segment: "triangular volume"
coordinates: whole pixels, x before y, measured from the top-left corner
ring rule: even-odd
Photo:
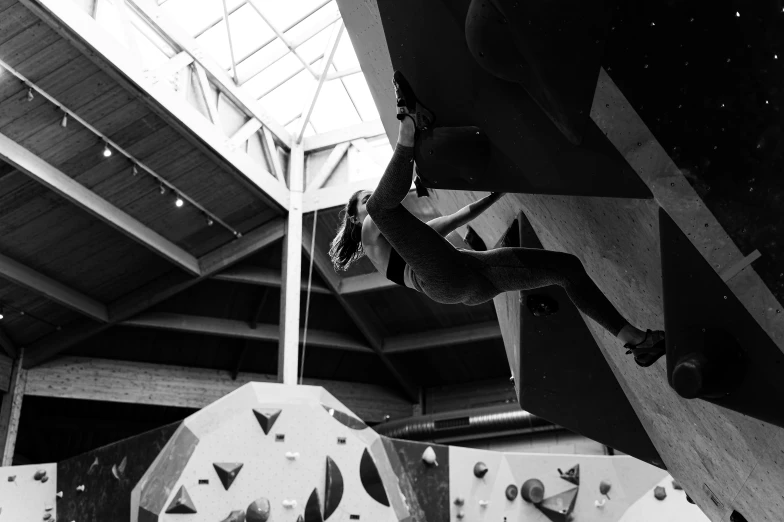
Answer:
[[[253,409],[254,414],[265,434],[267,435],[276,421],[282,410],[278,409]]]
[[[305,506],[304,518],[304,522],[325,522],[321,512],[319,495],[317,490],[315,487]]]
[[[336,420],[347,427],[356,430],[362,430],[368,427],[365,423],[341,411],[322,404],[323,408]]]
[[[225,489],[228,490],[236,478],[243,465],[242,463],[214,463],[213,465]]]
[[[579,469],[580,471],[579,463],[563,473],[560,469],[558,470],[561,478],[571,483],[579,486],[580,482],[580,474]]]
[[[559,494],[544,499],[537,507],[541,512],[554,522],[567,522],[574,508],[579,488],[573,488]]]
[[[325,499],[324,518],[326,520],[332,515],[337,508],[342,498],[344,490],[344,483],[341,471],[333,459],[327,456],[326,469]]]
[[[172,514],[190,514],[197,513],[196,508],[187,491],[184,485],[182,486],[177,493],[168,507],[165,513]]]

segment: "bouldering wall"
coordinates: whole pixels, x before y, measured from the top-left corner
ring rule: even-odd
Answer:
[[[57,477],[57,465],[53,463],[28,465],[0,467],[0,522],[18,522],[30,520],[43,521],[54,521],[57,517],[58,510]]]
[[[471,225],[487,245],[496,244],[520,211],[525,212],[545,248],[577,254],[596,283],[630,322],[642,328],[661,329],[664,325],[658,213],[662,207],[718,274],[735,274],[727,280],[728,287],[780,350],[784,341],[784,317],[781,306],[739,250],[606,71],[600,70],[590,114],[592,121],[650,190],[653,200],[521,194],[509,194]],[[620,343],[587,318],[588,327],[670,473],[674,476],[712,521],[726,520],[735,509],[749,520],[776,520],[784,510],[784,502],[777,492],[784,488],[784,470],[779,449],[784,445],[784,432],[778,427],[704,401],[683,399],[669,387],[664,359],[648,369],[640,369],[624,351]],[[343,18],[392,144],[397,134],[391,80],[395,53],[417,53],[398,42],[390,44],[376,0],[338,0]],[[452,213],[487,193],[434,189],[432,201],[442,214]],[[439,38],[431,33],[429,41],[436,45]],[[397,3],[402,14],[406,7]]]

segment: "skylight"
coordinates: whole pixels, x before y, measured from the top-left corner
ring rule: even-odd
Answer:
[[[307,109],[331,49],[327,48],[342,24],[336,0],[298,0],[293,2],[274,0],[225,0],[225,9],[228,14],[228,32],[224,14],[224,0],[158,0],[160,7],[227,71],[243,89],[257,99],[265,110],[292,134],[300,132],[302,115]],[[343,30],[330,67],[328,79],[324,82],[304,135],[321,133],[377,119],[379,116],[349,37]],[[277,35],[282,34],[286,41],[282,41]]]

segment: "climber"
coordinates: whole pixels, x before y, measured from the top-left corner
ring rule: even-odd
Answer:
[[[400,124],[398,141],[391,160],[375,191],[359,191],[353,194],[344,208],[336,236],[332,242],[329,254],[336,270],[344,270],[366,254],[378,271],[397,284],[421,292],[438,303],[476,305],[487,302],[502,292],[534,289],[555,284],[563,288],[577,308],[622,341],[640,366],[648,367],[665,354],[664,331],[638,330],[625,320],[587,274],[579,258],[571,254],[539,249],[519,248],[498,248],[480,252],[454,247],[445,237],[458,228],[472,221],[502,197],[503,193],[493,193],[449,215],[434,219],[424,224],[400,204],[409,192],[413,175],[416,134],[433,123],[434,115],[419,102],[401,72],[395,71],[394,78]]]

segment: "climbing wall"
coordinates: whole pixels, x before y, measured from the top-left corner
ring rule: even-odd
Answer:
[[[409,515],[380,437],[322,388],[250,383],[185,420],[133,491],[131,498],[131,520],[135,522],[215,520],[283,520],[312,522],[332,517],[338,520],[394,521],[407,519]]]
[[[49,521],[54,521],[57,517],[57,464],[37,464],[20,466],[0,467],[0,522]]]

